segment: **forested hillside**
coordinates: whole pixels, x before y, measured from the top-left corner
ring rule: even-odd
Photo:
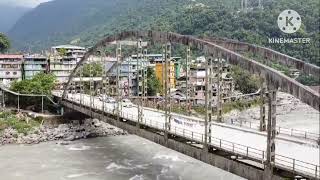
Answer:
[[[206,36],[225,37],[251,43],[263,45],[315,64],[320,65],[319,46],[319,12],[320,2],[317,0],[310,0],[306,1],[298,0],[263,0],[263,9],[257,8],[258,0],[249,0],[249,7],[248,12],[240,11],[240,0],[112,0],[56,0],[41,5],[21,19],[9,34],[14,41],[14,46],[20,49],[32,49],[37,50],[61,43],[72,43],[80,45],[90,46],[103,36],[124,30],[131,30],[136,29],[147,30],[152,29],[166,31],[172,31],[184,34],[190,34],[200,36]],[[301,15],[303,24],[301,29],[296,33],[290,35],[282,33],[277,26],[277,18],[280,12],[286,9],[292,9],[297,11]],[[311,38],[311,44],[304,45],[300,44],[268,44],[268,38],[275,38],[278,37],[306,37]]]
[[[10,5],[0,4],[0,32],[6,33],[8,31],[12,28],[18,19],[22,17],[24,14],[30,10],[30,8],[26,7],[12,6]]]

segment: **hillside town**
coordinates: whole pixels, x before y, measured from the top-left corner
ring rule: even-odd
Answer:
[[[56,90],[62,89],[64,84],[68,81],[70,75],[86,52],[88,48],[71,45],[61,45],[52,47],[49,52],[41,54],[27,54],[23,55],[11,54],[0,54],[0,62],[1,66],[0,73],[0,83],[5,86],[9,87],[12,82],[26,79],[30,79],[39,73],[51,73],[56,77],[57,85]],[[168,71],[171,93],[171,97],[177,101],[186,101],[187,91],[190,99],[192,96],[193,105],[205,105],[205,81],[206,61],[205,57],[201,56],[189,61],[188,74],[186,74],[186,60],[179,57],[171,57]],[[164,87],[165,65],[163,54],[145,54],[142,58],[134,54],[129,57],[124,58],[120,65],[119,75],[121,92],[123,96],[128,97],[141,96],[144,91],[137,91],[137,71],[141,79],[142,76],[146,77],[148,69],[152,71],[155,75],[160,84],[160,89],[152,96],[161,96],[161,87]],[[94,62],[98,64],[102,67],[105,67],[103,71],[106,75],[110,85],[108,89],[110,96],[116,96],[116,87],[117,61],[116,57],[89,56],[89,62]],[[223,86],[221,94],[223,98],[228,97],[233,95],[235,87],[233,79],[231,76],[231,66],[223,61],[222,74]],[[213,66],[214,73],[213,76],[218,77],[218,62],[216,59]],[[80,81],[80,77],[84,81],[89,81],[90,77],[82,77],[79,75],[72,80],[76,83]],[[217,80],[213,85],[213,97],[217,97]],[[97,84],[102,82],[103,77],[91,77]],[[141,83],[139,89],[142,89],[145,84]],[[188,85],[186,80],[187,75],[189,78]]]

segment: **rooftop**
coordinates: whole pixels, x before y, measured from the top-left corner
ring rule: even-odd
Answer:
[[[61,45],[52,47],[54,49],[78,49],[85,50],[86,48],[78,46],[70,45]]]
[[[29,59],[46,59],[48,58],[44,55],[38,54],[33,54],[31,55],[24,55],[24,58],[28,60]]]
[[[23,55],[19,55],[9,54],[0,54],[0,59],[23,59]]]

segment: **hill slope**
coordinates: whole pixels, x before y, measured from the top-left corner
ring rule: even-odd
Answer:
[[[2,4],[0,6],[0,32],[4,32],[5,33],[11,29],[17,21],[20,18],[27,12],[32,9],[25,7],[13,6]]]
[[[152,29],[177,32],[183,34],[189,34],[201,36],[208,36],[225,37],[242,41],[270,47],[279,51],[315,64],[320,65],[319,46],[319,13],[318,8],[320,4],[319,0],[310,0],[306,1],[298,0],[263,0],[264,9],[256,8],[258,0],[249,0],[249,7],[248,12],[239,11],[240,5],[239,0],[111,0],[57,0],[42,4],[21,18],[15,26],[10,30],[9,34],[10,38],[14,40],[13,44],[17,49],[24,50],[30,48],[34,50],[41,50],[50,46],[62,43],[70,43],[87,46],[92,46],[97,40],[106,35],[125,30],[141,29],[144,30]],[[277,26],[277,18],[280,12],[286,9],[293,9],[299,12],[302,18],[303,25],[301,29],[296,33],[290,35],[282,33]],[[268,43],[268,38],[273,38],[286,37],[290,38],[299,37],[306,37],[311,38],[311,44],[272,44]]]
[[[167,13],[179,5],[183,4],[189,0],[160,0],[90,0],[57,0],[46,3],[44,3],[39,6],[19,20],[17,24],[10,30],[9,35],[14,41],[14,45],[19,49],[26,49],[30,47],[33,49],[40,49],[58,43],[75,42],[79,41],[89,43],[93,40],[83,37],[91,34],[95,34],[92,36],[100,36],[121,29],[129,27],[142,27],[146,24],[150,24],[151,21],[158,16]]]

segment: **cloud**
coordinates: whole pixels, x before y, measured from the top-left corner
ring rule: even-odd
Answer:
[[[38,5],[43,2],[47,2],[52,0],[0,0],[0,7],[1,9],[1,5],[6,4],[4,5],[17,6],[32,7],[34,7]]]

